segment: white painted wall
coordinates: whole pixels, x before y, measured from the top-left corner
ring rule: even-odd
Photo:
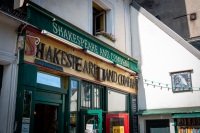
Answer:
[[[128,53],[126,54],[131,55],[131,49],[130,28],[130,9],[129,0],[93,0],[96,2],[108,11],[108,16],[106,24],[107,24],[107,29],[108,33],[111,33],[116,36],[117,40],[115,43],[114,47],[118,49],[123,52]],[[91,34],[92,32],[92,0],[59,0],[55,1],[49,0],[31,0],[35,3],[39,5],[49,11],[60,17],[74,25]]]
[[[138,110],[149,109],[168,108],[189,107],[200,106],[199,98],[200,96],[200,91],[181,92],[173,93],[171,89],[165,88],[168,83],[171,88],[171,79],[170,72],[188,70],[192,69],[193,73],[191,74],[192,82],[192,87],[200,87],[200,81],[199,83],[200,73],[200,60],[196,56],[199,56],[199,52],[195,51],[193,47],[172,31],[158,20],[153,18],[150,14],[147,13],[148,17],[154,20],[153,22],[148,19],[134,8],[132,8],[131,11],[132,36],[133,52],[133,57],[139,61],[139,68],[140,68],[138,88]],[[145,120],[150,119],[156,119],[161,116],[157,116],[152,115],[150,116],[139,116],[140,132],[145,133]],[[155,87],[151,85],[146,86],[144,79],[150,80],[156,82],[165,83],[160,86],[165,86],[161,90],[161,87]],[[171,133],[174,133],[174,128],[171,124],[173,122],[170,115],[166,119],[170,119],[170,127]],[[195,53],[195,57],[189,50]],[[139,10],[145,12],[143,8]],[[166,33],[162,30],[163,29],[168,32]],[[160,27],[156,26],[159,25]]]
[[[133,33],[134,57],[139,60],[140,64],[140,68],[141,74],[140,72],[139,87],[139,109],[147,109],[166,108],[181,107],[185,107],[200,106],[198,99],[200,96],[200,91],[186,92],[173,93],[171,89],[169,90],[165,88],[161,89],[158,87],[148,86],[144,84],[143,79],[146,79],[167,84],[171,84],[171,79],[170,72],[193,69],[193,73],[191,74],[192,78],[192,87],[200,87],[199,77],[200,73],[200,60],[191,53],[178,42],[171,37],[163,31],[157,26],[136,10],[132,7],[132,20],[133,28],[132,26]],[[135,27],[139,27],[135,29]]]
[[[0,133],[13,133],[14,125],[15,106],[16,100],[17,80],[18,65],[17,64],[17,56],[15,55],[15,51],[17,38],[17,34],[16,32],[20,23],[13,20],[14,19],[9,18],[4,15],[0,13],[0,65],[4,65],[3,78],[1,91],[0,96]]]

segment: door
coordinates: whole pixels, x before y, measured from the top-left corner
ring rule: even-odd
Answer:
[[[102,133],[102,110],[85,110],[87,111],[82,111],[81,114],[81,133]]]
[[[45,104],[37,103],[36,105],[35,103],[34,120],[34,133],[58,133],[58,124],[59,124],[58,122],[59,106]]]
[[[124,114],[107,114],[106,117],[106,133],[129,133],[129,115],[126,113],[122,113]]]

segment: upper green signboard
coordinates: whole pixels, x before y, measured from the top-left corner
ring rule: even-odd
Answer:
[[[111,61],[114,63],[118,64],[136,72],[138,72],[138,70],[137,61],[133,59],[127,55],[104,43],[103,43],[91,35],[88,34],[71,25],[67,22],[65,22],[54,15],[53,15],[49,13],[43,9],[29,4],[27,11],[27,22],[43,30],[45,30],[68,41],[83,48]]]

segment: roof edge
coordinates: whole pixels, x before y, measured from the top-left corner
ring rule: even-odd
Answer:
[[[157,19],[157,18],[147,11],[142,7],[134,1],[132,1],[131,6],[133,7],[139,12],[147,18],[153,23],[157,26],[172,38],[175,40],[186,49],[200,60],[200,52],[189,43],[180,36],[166,25],[164,23]]]
[[[172,108],[168,108],[156,109],[152,109],[140,110],[135,114],[140,115],[154,115],[169,114],[184,113],[200,113],[200,106],[195,106],[197,107],[188,107]]]

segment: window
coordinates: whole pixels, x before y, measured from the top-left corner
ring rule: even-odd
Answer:
[[[93,3],[93,35],[96,35],[96,33],[102,31],[106,31],[106,11],[97,4],[94,2]]]
[[[71,93],[70,106],[70,111],[77,111],[77,95],[78,85],[78,81],[72,80],[71,81],[71,87],[70,92],[71,90],[70,95]]]
[[[123,112],[128,110],[127,105],[128,107],[128,101],[127,103],[128,99],[128,95],[123,93],[115,92],[117,91],[108,90],[108,106],[109,104],[108,109],[108,111],[114,111],[118,112],[119,111],[123,111]]]
[[[101,94],[103,88],[102,86],[90,83],[91,82],[82,81],[81,86],[81,106],[82,108],[93,109],[99,109],[101,108],[101,104],[100,100],[101,96],[100,94]]]
[[[79,82],[75,80],[72,80],[70,81],[71,83],[70,96],[71,94],[70,102],[70,131],[72,132],[76,132],[77,128],[76,130],[77,116],[77,106],[78,90]]]
[[[38,72],[37,75],[37,83],[39,83],[47,85],[56,87],[60,88],[61,86],[61,77],[59,77],[57,76],[44,73]]]
[[[3,74],[3,65],[0,65],[0,91],[2,87]]]

